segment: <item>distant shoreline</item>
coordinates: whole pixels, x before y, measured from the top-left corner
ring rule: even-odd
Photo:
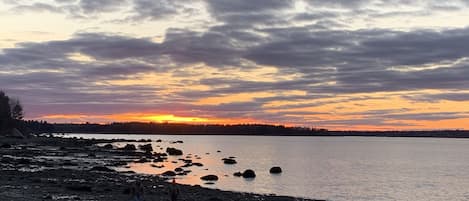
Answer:
[[[55,134],[87,134],[122,135],[178,135],[176,136],[192,135],[197,136],[195,135],[232,136],[277,136],[308,137],[399,137],[422,138],[469,138],[469,131],[405,131],[401,131],[397,132],[393,131],[328,131],[323,133],[307,134],[225,134],[203,133],[138,133],[116,132],[61,132]]]
[[[224,125],[220,124],[199,125],[195,124],[165,123],[153,123],[131,122],[103,124],[83,123],[85,124],[60,124],[56,123],[52,124],[45,122],[26,121],[24,127],[30,128],[35,134],[44,133],[56,133],[60,134],[65,133],[98,134],[119,134],[164,135],[223,135],[246,136],[303,136],[344,137],[351,136],[374,137],[415,137],[438,138],[469,138],[469,130],[439,130],[389,131],[336,131],[318,128],[298,127],[289,127],[281,125],[253,124]]]

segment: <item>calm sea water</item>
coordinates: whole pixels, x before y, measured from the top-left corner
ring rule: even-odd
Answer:
[[[137,135],[123,135],[73,134],[72,136],[92,138],[162,139],[163,143],[153,143],[154,149],[158,149],[157,144],[164,148],[169,146],[183,149],[185,158],[188,153],[201,156],[200,161],[192,157],[194,161],[203,163],[205,167],[191,167],[192,173],[187,176],[178,177],[178,182],[189,184],[198,184],[206,187],[237,191],[294,196],[341,201],[360,200],[373,201],[410,200],[414,201],[449,200],[469,200],[469,139],[413,138],[357,137],[295,137],[273,136],[205,136]],[[154,174],[161,173],[167,169],[160,169],[152,167],[148,164],[133,164],[130,168],[136,172]],[[256,171],[257,176],[253,181],[231,176],[234,172],[240,171],[251,168]],[[198,178],[207,174],[217,174],[221,179],[213,185],[206,185]],[[231,165],[225,165],[220,159],[234,155],[239,164]],[[268,173],[271,166],[281,166],[284,172],[279,175],[272,175]],[[164,165],[169,169],[181,166],[181,162],[176,164],[169,162]],[[184,144],[169,144],[175,140],[183,140]],[[176,161],[179,157],[170,157],[170,161]]]

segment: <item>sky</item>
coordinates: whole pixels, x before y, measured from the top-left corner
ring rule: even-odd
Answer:
[[[0,0],[0,88],[10,96],[20,99],[24,106],[26,119],[46,120],[50,122],[76,123],[89,122],[101,123],[137,121],[146,122],[174,122],[204,124],[264,123],[323,128],[334,130],[406,130],[469,129],[469,0],[387,0],[164,0]]]

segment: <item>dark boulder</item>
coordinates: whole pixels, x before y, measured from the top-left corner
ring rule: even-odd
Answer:
[[[193,167],[194,166],[202,167],[204,165],[201,163],[195,162],[197,163],[192,163]]]
[[[223,201],[223,199],[216,197],[212,197],[208,199],[206,200],[208,201]]]
[[[253,170],[249,169],[248,169],[244,171],[242,175],[244,179],[245,178],[255,178],[256,176],[255,172]]]
[[[139,145],[139,149],[146,152],[152,152],[153,150],[152,145],[150,144],[146,144],[142,145]]]
[[[11,144],[5,143],[1,145],[0,148],[10,148],[13,146],[9,145]]]
[[[96,166],[92,168],[91,167],[90,171],[94,171],[105,172],[115,172],[115,170],[109,168],[104,166]]]
[[[183,172],[184,170],[182,168],[178,167],[179,168],[175,168],[174,171],[177,172]]]
[[[272,174],[277,174],[282,173],[282,169],[280,167],[276,166],[274,167],[272,167],[269,172]]]
[[[28,165],[31,163],[31,160],[26,158],[21,158],[17,160],[18,165],[19,164]]]
[[[160,175],[167,176],[176,176],[176,173],[173,171],[167,171],[163,173]]]
[[[136,149],[135,145],[131,144],[126,144],[126,146],[122,148],[123,150],[130,151],[135,151]]]
[[[208,175],[200,177],[201,180],[208,181],[216,181],[218,180],[218,176],[214,175]]]
[[[141,163],[145,163],[150,161],[146,158],[141,158],[138,160],[134,162]]]
[[[156,158],[152,161],[155,162],[164,162],[165,158],[161,158],[159,157],[157,158]]]
[[[113,145],[111,144],[107,144],[103,146],[103,148],[108,149],[113,149]]]
[[[87,192],[91,192],[92,191],[92,187],[91,186],[83,185],[73,185],[69,186],[66,186],[66,189],[73,191]]]
[[[233,176],[240,177],[243,175],[241,172],[235,172],[233,175]]]
[[[168,147],[166,150],[166,153],[168,153],[168,155],[183,155],[183,151],[175,148]]]
[[[236,160],[229,158],[224,158],[222,159],[224,162],[224,164],[235,164],[238,162]]]

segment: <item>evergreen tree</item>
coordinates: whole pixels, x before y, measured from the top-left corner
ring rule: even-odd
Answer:
[[[11,108],[11,118],[15,120],[22,120],[24,118],[23,109],[22,105],[21,105],[19,100],[17,99],[12,99],[10,106]]]
[[[2,91],[0,91],[0,132],[2,132],[9,128],[9,127],[11,120],[11,114],[10,103],[9,105],[10,100],[8,96]]]

